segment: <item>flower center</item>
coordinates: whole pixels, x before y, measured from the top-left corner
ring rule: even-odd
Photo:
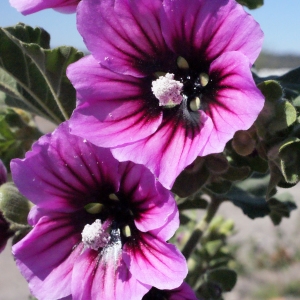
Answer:
[[[109,225],[107,221],[102,225],[101,220],[97,219],[96,219],[94,223],[85,225],[85,226],[81,234],[82,236],[82,241],[84,245],[84,248],[90,248],[94,250],[98,250],[99,248],[103,248],[109,243],[111,238],[110,234],[105,230],[107,230]]]
[[[182,57],[178,57],[177,62],[177,68],[175,74],[171,73],[157,72],[153,75],[159,79],[152,81],[152,87],[151,89],[156,98],[159,100],[159,105],[168,108],[172,108],[184,102],[186,106],[191,112],[195,112],[202,108],[203,109],[204,102],[202,104],[203,93],[206,86],[210,84],[210,79],[207,73],[197,71],[191,68],[186,60]]]
[[[84,250],[89,248],[103,253],[109,249],[112,251],[117,251],[116,249],[121,249],[122,245],[132,238],[132,237],[137,231],[134,222],[134,212],[131,210],[135,208],[128,205],[131,203],[127,200],[126,196],[121,193],[112,193],[100,198],[100,202],[91,202],[84,207],[89,216],[89,220],[82,231],[82,241],[84,245]],[[114,250],[111,248],[117,248]]]
[[[174,74],[169,73],[165,73],[167,74],[161,76],[156,80],[152,82],[152,91],[155,96],[159,101],[159,106],[173,107],[180,104],[183,99],[183,95],[182,97],[181,92],[183,85],[184,84],[176,80],[174,80]]]

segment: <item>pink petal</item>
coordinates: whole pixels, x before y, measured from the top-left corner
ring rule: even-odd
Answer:
[[[135,1],[113,0],[83,0],[79,5],[77,22],[79,31],[83,37],[88,48],[94,57],[104,66],[119,73],[138,76],[142,76],[153,72],[159,68],[159,65],[164,63],[164,56],[168,55],[159,24],[159,11],[161,7],[161,0],[141,0]]]
[[[194,292],[191,288],[187,283],[183,282],[179,287],[173,290],[167,291],[165,291],[168,296],[168,300],[197,300],[197,298]]]
[[[123,258],[125,263],[134,277],[145,284],[148,284],[159,289],[172,289],[178,287],[186,276],[188,271],[185,259],[175,246],[162,241],[154,237],[148,233],[140,233],[140,237],[131,243],[126,243],[123,248]]]
[[[72,294],[75,299],[80,299],[101,300],[105,299],[116,300],[140,300],[143,296],[151,287],[143,284],[133,278],[120,256],[114,257],[116,263],[115,265],[114,260],[108,262],[102,259],[100,254],[96,251],[92,250],[86,250],[81,255],[75,264],[72,280]]]
[[[24,15],[26,15],[37,12],[44,9],[50,8],[54,8],[61,11],[62,12],[68,13],[72,13],[76,11],[77,4],[78,4],[80,0],[10,0],[10,4],[20,12]]]
[[[141,79],[116,73],[102,67],[90,56],[84,58],[68,67],[68,76],[77,90],[77,96],[79,100],[79,105],[75,110],[70,121],[71,132],[84,138],[99,146],[105,147],[109,147],[142,139],[155,132],[161,122],[162,118],[161,110],[158,107],[158,102],[151,105],[151,112],[149,115],[149,106],[146,100],[147,96],[144,91],[147,89],[153,98],[150,88],[145,88],[145,84],[150,84]],[[87,128],[93,128],[93,130],[87,130]]]
[[[213,130],[209,137],[209,140],[201,155],[206,155],[223,151],[226,142],[231,139],[237,130],[246,130],[253,124],[264,105],[264,97],[256,86],[253,79],[249,66],[248,59],[242,54],[238,52],[228,52],[223,54],[211,64],[209,75],[211,79],[219,82],[213,84],[217,89],[205,94],[204,102],[207,103],[208,107],[205,112],[211,119],[214,125]]]
[[[176,178],[185,167],[193,162],[197,156],[201,154],[206,144],[212,129],[212,123],[210,119],[206,117],[204,113],[199,112],[200,114],[200,120],[198,128],[190,129],[186,129],[182,124],[176,124],[176,120],[173,118],[165,121],[154,134],[142,140],[135,143],[120,146],[112,149],[112,153],[118,160],[123,161],[130,160],[140,164],[146,165],[158,178],[162,185],[170,189]]]
[[[178,210],[177,205],[175,205],[173,213],[170,215],[165,223],[162,227],[152,230],[151,229],[151,234],[156,237],[162,240],[167,241],[173,236],[175,232],[178,228],[180,223],[179,220],[179,214]]]
[[[16,159],[12,161],[11,168],[14,180],[22,194],[23,194],[34,203],[45,209],[60,211],[72,211],[82,207],[90,202],[94,202],[91,198],[95,196],[92,192],[98,191],[102,185],[103,191],[112,192],[118,189],[118,161],[115,160],[108,149],[99,148],[76,136],[70,134],[67,122],[63,124],[51,134],[42,137],[33,146],[32,151],[27,152],[25,159]]]
[[[175,200],[169,191],[162,187],[162,185],[158,182],[150,171],[142,165],[137,165],[130,162],[125,162],[120,164],[121,183],[120,184],[120,192],[130,198],[131,202],[131,208],[134,215],[134,221],[137,228],[143,232],[159,228],[163,226],[171,220],[169,220],[170,216],[174,216],[174,210],[177,210],[176,204]],[[172,236],[177,228],[174,223],[170,229]]]
[[[19,242],[13,246],[13,253],[16,259],[16,263],[22,274],[26,279],[33,294],[39,299],[49,299],[49,293],[53,299],[59,299],[67,296],[71,294],[71,276],[74,263],[81,251],[82,247],[73,248],[81,239],[80,232],[76,231],[70,220],[70,214],[56,214],[56,218],[42,217],[29,234]]]
[[[186,0],[163,0],[163,7],[164,11],[161,16],[161,20],[163,35],[169,47],[176,53],[182,56],[194,64],[197,62],[200,65],[206,62],[211,62],[224,52],[231,51],[239,51],[249,58],[250,64],[254,63],[262,47],[263,35],[258,23],[254,20],[252,16],[246,13],[241,5],[232,0],[190,0],[187,5]]]

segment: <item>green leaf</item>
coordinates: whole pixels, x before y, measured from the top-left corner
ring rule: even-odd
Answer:
[[[12,109],[8,109],[0,112],[0,156],[6,167],[9,171],[10,163],[11,159],[19,157],[23,157],[26,151],[30,149],[33,142],[39,138],[42,134],[37,128],[26,123],[17,112]]]
[[[300,93],[300,67],[297,68],[292,70],[280,76],[269,76],[266,78],[261,78],[256,75],[255,74],[255,79],[257,83],[259,83],[266,80],[274,80],[278,82],[280,84],[284,91],[284,95],[286,99],[292,100],[298,97]]]
[[[224,196],[233,203],[233,204],[242,209],[243,213],[247,215],[248,217],[252,219],[260,217],[264,217],[270,213],[270,209],[264,197],[260,197],[256,196],[253,194],[238,187],[234,186],[233,186],[229,192]]]
[[[216,180],[206,185],[207,190],[208,189],[214,193],[219,194],[223,194],[227,193],[230,189],[232,184],[230,181],[224,180]]]
[[[293,138],[287,142],[282,145],[279,150],[279,156],[281,163],[281,167],[282,173],[287,183],[296,183],[299,181],[300,173],[300,139],[296,138]]]
[[[5,103],[9,106],[21,108],[47,119],[57,124],[69,118],[75,106],[76,98],[76,93],[70,82],[66,76],[66,69],[68,65],[80,59],[84,54],[72,47],[60,47],[53,49],[49,49],[49,34],[40,28],[32,28],[21,23],[14,27],[0,28],[0,90],[6,94],[5,99]]]
[[[194,209],[204,209],[206,208],[208,204],[207,200],[201,198],[197,196],[193,199],[189,199],[189,198],[182,202],[183,203],[178,204],[178,208],[181,212],[183,210]]]
[[[204,165],[205,160],[199,156],[192,164],[183,171],[180,174],[177,178],[172,188],[172,192],[183,198],[190,196],[199,190],[207,181],[209,177],[209,172]]]
[[[226,173],[221,175],[222,178],[231,181],[238,181],[246,179],[251,174],[251,170],[250,167],[246,166],[240,167],[236,167],[230,166]]]
[[[293,198],[291,194],[287,193],[280,194],[280,195],[270,199],[268,202],[269,206],[271,210],[270,217],[274,225],[279,225],[283,217],[289,218],[290,216],[291,211],[296,210],[297,206],[293,200]]]
[[[236,272],[230,269],[226,268],[220,268],[212,270],[211,270],[207,272],[207,281],[212,282],[219,284],[222,288],[222,290],[227,292],[232,290],[235,285],[237,281],[237,276]]]
[[[279,76],[275,79],[284,87],[285,92],[290,91],[300,94],[300,67],[297,68],[292,70],[281,76]]]
[[[205,244],[205,248],[209,255],[212,256],[216,255],[216,254],[220,249],[223,245],[223,241],[221,240],[213,240],[215,241],[210,241]]]
[[[265,97],[265,104],[263,109],[255,123],[259,136],[263,139],[276,135],[276,133],[285,129],[290,126],[296,121],[297,117],[297,113],[295,108],[290,102],[283,99],[283,91],[279,83],[273,80],[269,80],[263,82],[258,85],[259,88],[262,92]]]
[[[237,2],[249,8],[250,9],[255,9],[260,7],[264,4],[264,0],[237,0]]]

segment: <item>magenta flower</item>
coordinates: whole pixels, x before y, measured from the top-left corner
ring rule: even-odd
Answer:
[[[86,138],[98,146],[111,147],[114,156],[121,161],[129,160],[146,165],[159,179],[164,186],[170,188],[178,174],[198,156],[202,156],[223,151],[225,145],[237,130],[247,129],[253,124],[263,106],[264,100],[253,80],[250,68],[261,50],[263,34],[258,24],[233,0],[152,0],[83,0],[79,5],[77,12],[78,29],[92,55],[84,58],[69,67],[68,76],[77,90],[78,106],[73,115],[70,126],[73,133]]]
[[[65,13],[74,13],[80,0],[9,0],[11,5],[24,15],[26,15],[34,13],[45,9],[52,8],[60,12]]]
[[[126,300],[141,299],[153,286],[159,289],[173,289],[180,285],[188,272],[184,256],[173,246],[165,241],[173,235],[179,224],[177,206],[170,192],[161,185],[146,167],[128,162],[119,163],[113,157],[108,149],[99,148],[76,136],[70,135],[68,125],[64,123],[51,135],[46,135],[33,145],[32,151],[27,153],[24,160],[16,159],[11,163],[13,178],[20,191],[36,205],[30,212],[29,221],[34,230],[12,248],[19,269],[28,281],[32,293],[39,299],[60,299],[68,296],[74,299],[107,299]]]
[[[155,288],[153,288],[141,299],[144,300],[197,300],[197,298],[195,294],[188,284],[187,285],[184,281],[178,288],[171,290],[159,290]]]

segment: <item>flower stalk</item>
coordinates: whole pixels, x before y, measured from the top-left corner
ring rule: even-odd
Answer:
[[[195,228],[184,247],[182,251],[182,253],[186,259],[187,261],[195,249],[201,238],[208,228],[210,223],[214,217],[219,207],[222,202],[223,201],[218,198],[212,197],[210,203],[209,203],[205,214],[201,220],[198,223]]]

